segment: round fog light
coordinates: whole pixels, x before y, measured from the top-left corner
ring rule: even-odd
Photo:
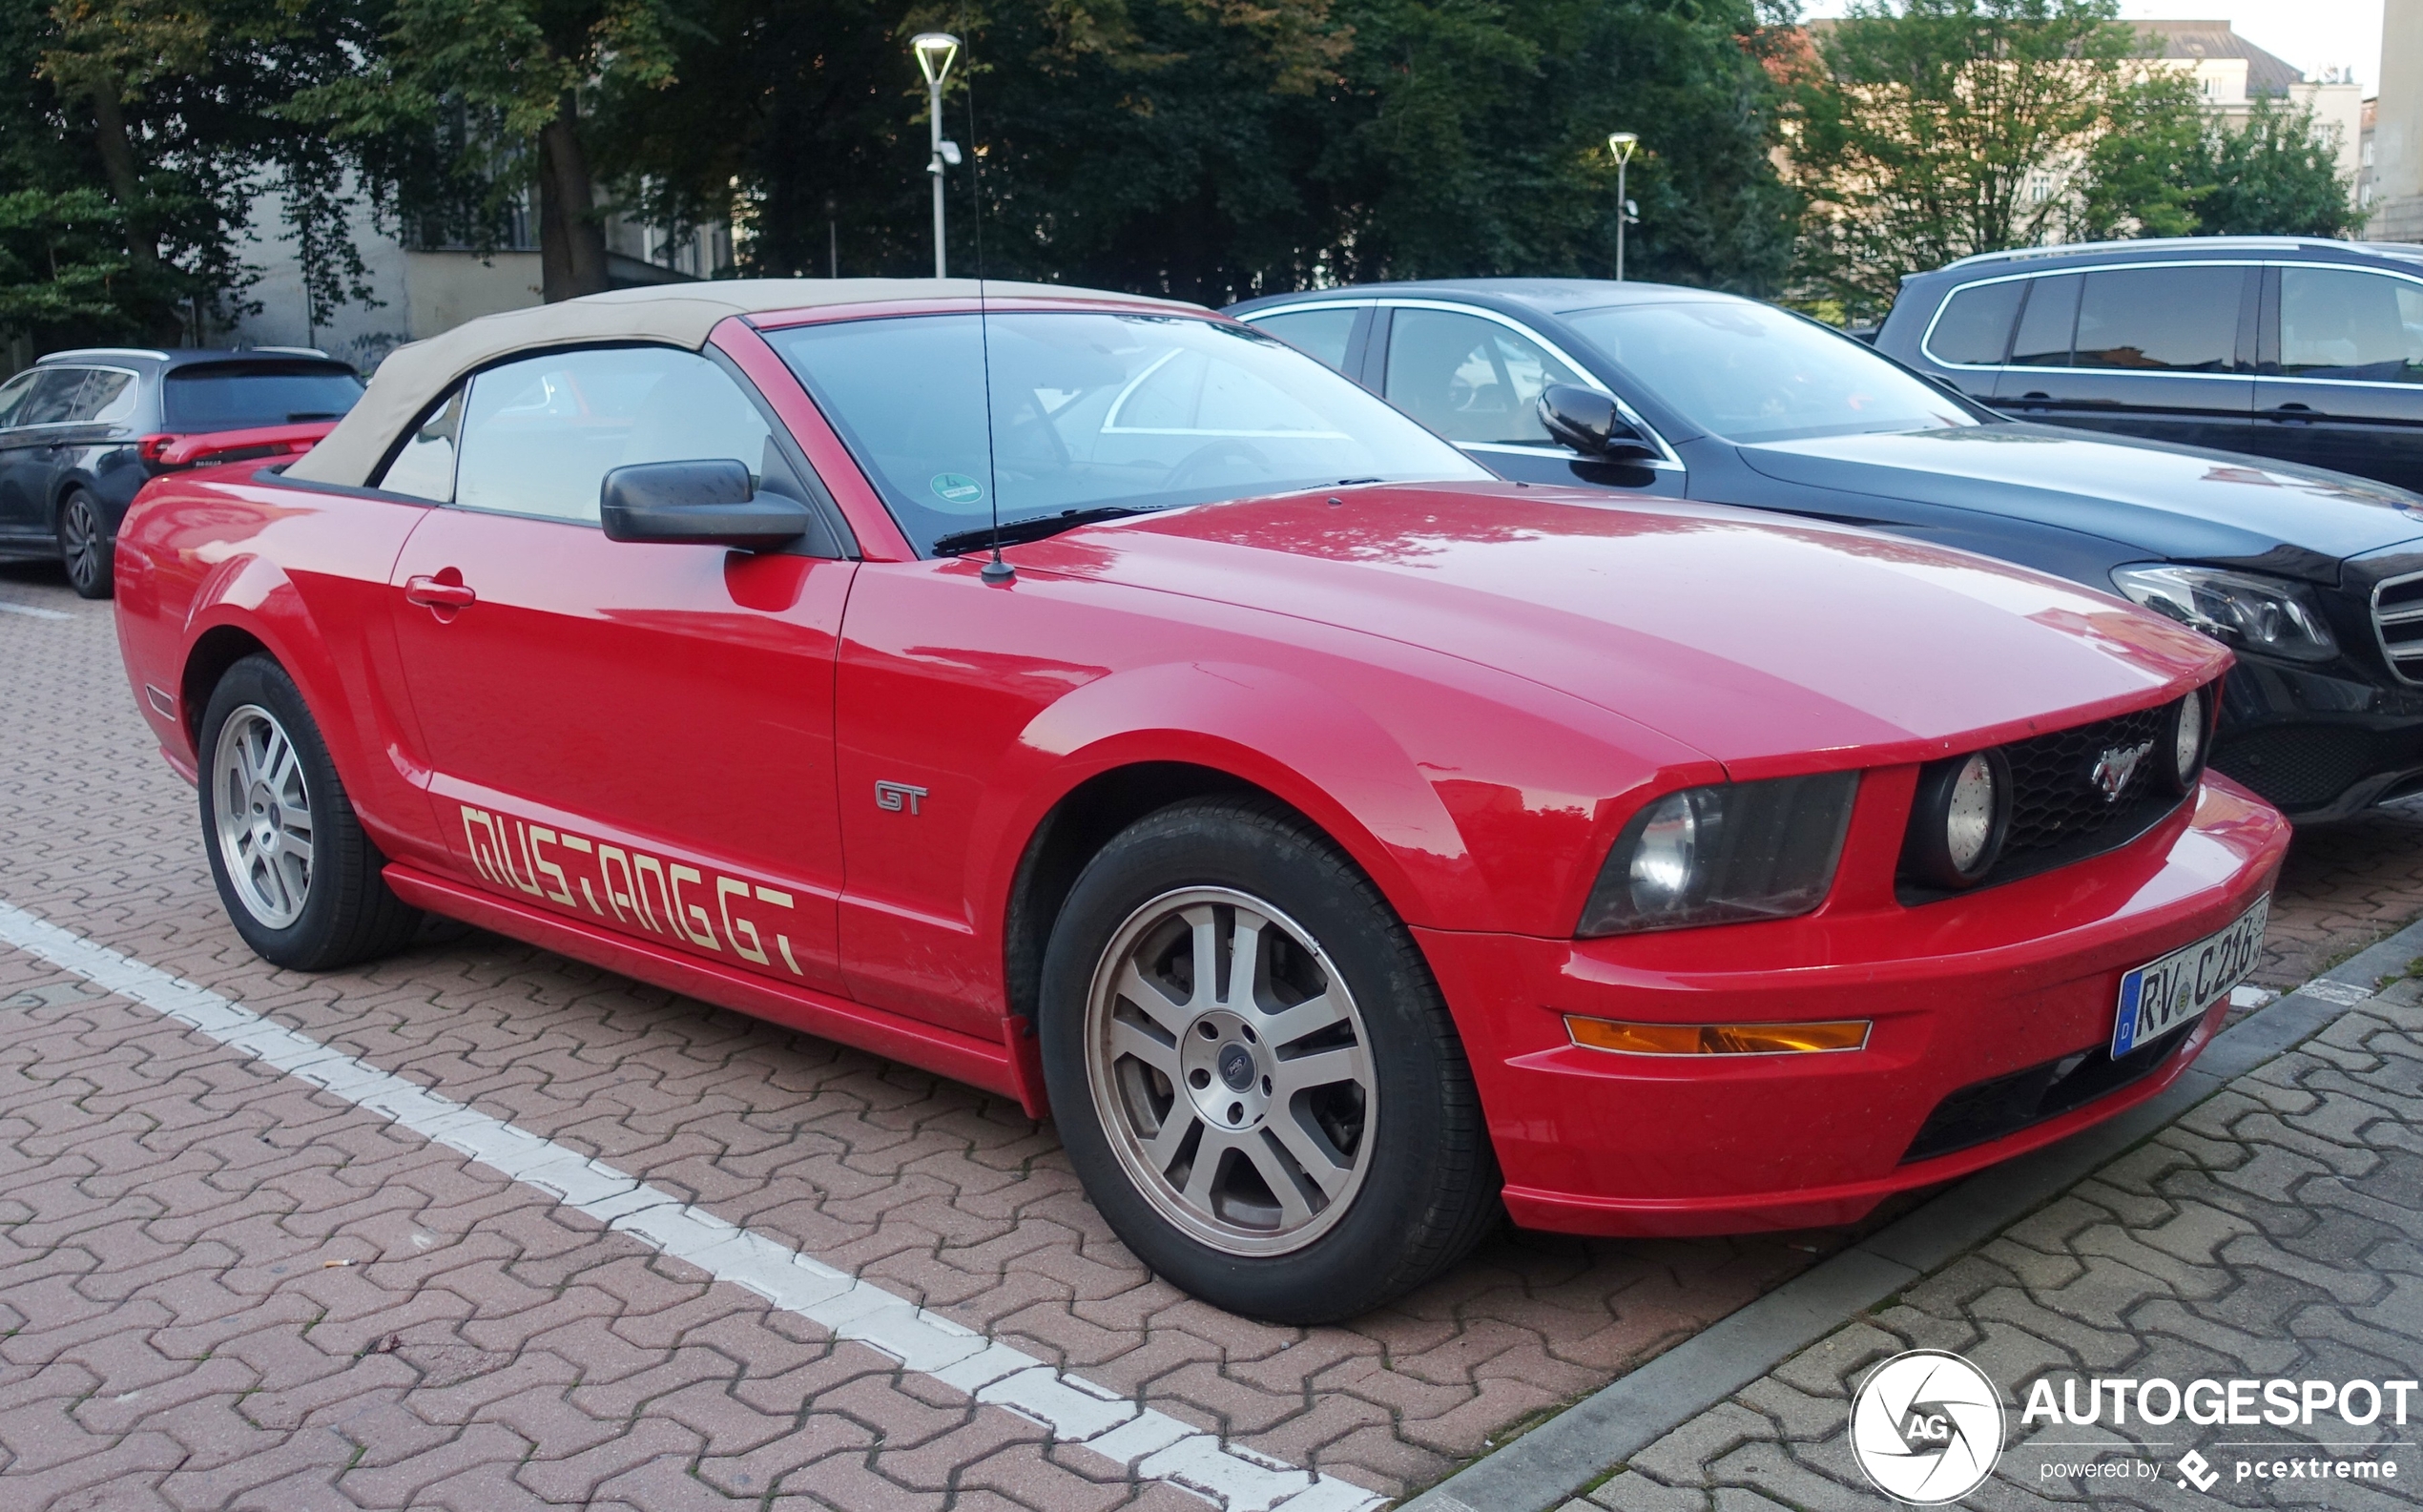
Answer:
[[[1933,763],[1921,772],[1905,845],[1904,867],[1923,882],[1946,889],[1967,888],[1981,880],[1998,860],[2008,827],[2012,802],[2010,766],[2000,750],[1989,750]]]
[[[2176,705],[2171,745],[2173,788],[2183,794],[2193,786],[2202,766],[2205,753],[2206,720],[2202,690],[2190,690]]]

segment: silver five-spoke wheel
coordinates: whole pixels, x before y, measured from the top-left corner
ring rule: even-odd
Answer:
[[[313,860],[313,815],[310,791],[300,756],[288,733],[268,710],[247,703],[227,716],[216,744],[210,771],[217,841],[227,876],[247,911],[264,927],[282,930],[297,922],[308,901]]]
[[[1128,917],[1100,959],[1087,1008],[1087,1074],[1098,1113],[1113,1150],[1141,1192],[1166,1219],[1209,1247],[1234,1255],[1280,1254],[1311,1244],[1345,1214],[1369,1168],[1379,1109],[1365,1022],[1341,974],[1306,931],[1268,902],[1226,887],[1193,887],[1156,897]]]

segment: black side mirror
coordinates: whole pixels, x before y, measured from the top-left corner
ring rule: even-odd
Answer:
[[[1544,388],[1538,403],[1538,416],[1553,439],[1592,459],[1638,460],[1655,457],[1658,452],[1635,427],[1624,419],[1611,397],[1591,389],[1566,384],[1552,384]]]
[[[610,470],[601,484],[601,522],[607,538],[621,542],[709,544],[754,550],[779,547],[798,539],[817,523],[808,505],[777,494],[755,493],[747,466],[738,460],[699,460],[633,465]]]

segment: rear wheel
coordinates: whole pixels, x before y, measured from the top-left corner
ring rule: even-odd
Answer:
[[[85,488],[72,488],[63,501],[58,519],[57,531],[61,556],[71,587],[81,596],[91,600],[110,597],[114,584],[114,540],[107,527],[105,514],[97,500]]]
[[[279,965],[306,970],[328,970],[390,953],[410,941],[420,915],[393,895],[381,875],[386,860],[361,827],[300,692],[280,666],[264,655],[237,661],[213,691],[201,725],[199,803],[204,840],[217,890],[235,927],[256,953]]]
[[[1315,832],[1267,799],[1223,798],[1185,802],[1149,817],[1116,838],[1085,868],[1056,923],[1045,963],[1041,1044],[1054,1115],[1080,1177],[1119,1236],[1162,1276],[1211,1302],[1252,1316],[1300,1324],[1354,1316],[1419,1284],[1464,1254],[1496,1217],[1498,1179],[1468,1067],[1443,1000],[1412,941],[1372,884]]]

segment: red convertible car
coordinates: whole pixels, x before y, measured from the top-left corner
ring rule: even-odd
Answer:
[[[1499,1219],[1585,1234],[1671,1234],[1833,1224],[2102,1120],[2164,1087],[2201,1048],[2259,948],[2285,822],[2202,764],[2226,651],[2167,621],[2067,583],[1910,541],[1688,502],[1501,483],[1369,393],[1248,326],[1188,306],[1036,285],[818,280],[640,289],[487,318],[396,353],[334,433],[297,462],[166,476],[148,487],[118,536],[118,628],[135,694],[172,764],[199,785],[201,840],[235,929],[272,963],[323,970],[398,948],[426,909],[966,1081],[1050,1117],[1107,1221],[1159,1274],[1231,1310],[1299,1322],[1352,1315],[1436,1274]]]

